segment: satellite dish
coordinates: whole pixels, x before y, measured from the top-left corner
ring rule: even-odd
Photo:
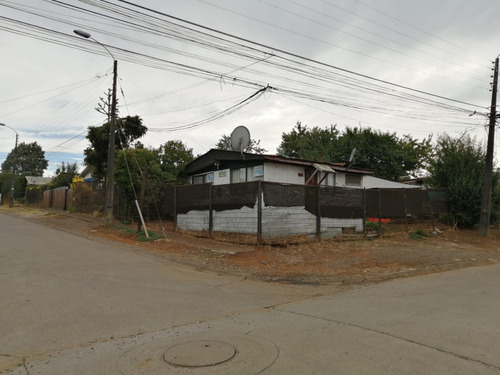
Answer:
[[[237,151],[242,152],[250,145],[250,133],[248,129],[244,126],[237,126],[233,131],[231,134],[231,146],[233,151]]]

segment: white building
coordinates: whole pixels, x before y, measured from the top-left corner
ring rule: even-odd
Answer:
[[[358,188],[418,188],[418,187],[390,181],[374,177],[372,171],[364,169],[345,167],[343,163],[330,163],[318,162],[289,158],[277,155],[263,155],[212,149],[187,165],[185,170],[188,176],[188,182],[192,184],[212,183],[216,185],[255,181],[260,180],[267,182],[272,182],[302,185],[315,185]]]

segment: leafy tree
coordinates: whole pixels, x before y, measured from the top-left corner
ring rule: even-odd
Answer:
[[[13,150],[8,154],[6,160],[2,163],[1,172],[11,172],[15,166],[16,175],[27,176],[42,176],[44,171],[48,166],[48,162],[45,158],[45,153],[37,142],[29,143],[23,143],[18,144],[17,151]]]
[[[353,128],[347,127],[340,138],[340,148],[342,151],[342,158],[344,162],[353,148],[356,148],[355,161],[356,167],[374,170],[376,176],[387,180],[398,181],[401,177],[414,176],[421,174],[421,170],[426,166],[432,149],[431,142],[431,136],[419,142],[415,140],[409,135],[405,135],[401,138],[398,138],[395,133],[376,131],[369,128]]]
[[[267,150],[261,147],[260,144],[260,140],[257,140],[251,139],[249,146],[244,149],[243,151],[249,153],[259,154],[263,154],[267,152]],[[231,140],[231,136],[223,134],[221,138],[217,143],[215,146],[216,149],[223,150],[232,150]]]
[[[48,185],[46,186],[52,189],[65,186],[69,186],[72,182],[75,175],[78,175],[78,165],[76,162],[72,163],[66,163],[63,161],[60,166],[56,170],[56,175]]]
[[[87,139],[90,141],[90,146],[84,150],[85,158],[85,164],[93,167],[93,173],[97,179],[101,179],[105,177],[107,169],[107,162],[109,143],[109,132],[110,124],[109,122],[97,127],[91,126],[88,129]],[[142,119],[138,116],[116,119],[115,145],[115,149],[126,148],[134,141],[142,137],[147,132],[147,127],[142,124]]]
[[[162,170],[165,172],[166,181],[181,184],[185,182],[184,169],[186,165],[194,159],[192,149],[188,148],[183,142],[171,140],[159,147],[158,154]]]
[[[130,214],[136,212],[134,201],[139,198],[143,177],[145,182],[145,206],[153,203],[158,202],[161,195],[161,189],[165,180],[165,174],[162,170],[159,161],[158,150],[141,147],[137,147],[118,151],[115,163],[115,181],[124,195],[125,199],[125,204]]]
[[[10,197],[12,178],[12,172],[5,172],[0,174],[0,191],[2,198],[4,202],[8,201]],[[24,197],[27,184],[26,178],[20,175],[16,175],[14,181],[14,197],[15,201],[22,200]]]
[[[143,179],[145,183],[145,207],[160,201],[165,183],[183,183],[184,179],[183,172],[185,165],[194,159],[192,149],[187,148],[181,141],[168,141],[157,149],[150,148],[146,148],[138,141],[136,147],[118,151],[115,163],[115,181],[121,190],[125,199],[126,214],[135,214],[135,201],[139,196]]]
[[[347,163],[353,150],[356,149],[355,157],[353,165],[357,167],[373,170],[378,177],[394,181],[406,176],[419,174],[426,164],[431,151],[431,137],[419,142],[408,135],[398,138],[395,133],[385,133],[367,128],[348,127],[341,133],[334,125],[324,129],[317,127],[309,128],[297,122],[296,127],[289,133],[282,133],[282,141],[277,151],[281,154],[290,157],[336,163]]]
[[[452,138],[445,134],[438,138],[434,156],[429,163],[429,176],[427,180],[429,186],[446,189],[448,198],[449,209],[452,220],[460,227],[472,227],[479,222],[481,198],[485,164],[485,152],[481,146],[476,140],[465,134],[458,138]],[[495,191],[498,179],[497,175],[493,182]]]
[[[282,133],[282,141],[276,152],[280,154],[289,157],[310,160],[321,160],[327,162],[342,162],[341,156],[342,152],[335,146],[339,143],[338,138],[340,132],[333,125],[328,128],[322,129],[318,127],[308,128],[307,125],[304,126],[298,121],[295,128],[289,133]]]

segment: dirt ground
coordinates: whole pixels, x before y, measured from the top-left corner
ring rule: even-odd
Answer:
[[[299,238],[292,244],[277,243],[258,246],[254,244],[238,244],[233,242],[249,242],[249,237],[219,234],[213,239],[197,237],[190,233],[173,232],[172,223],[150,223],[147,228],[157,235],[154,240],[141,242],[137,234],[137,224],[117,224],[110,228],[102,227],[102,218],[82,214],[15,207],[10,209],[2,206],[0,212],[20,216],[38,223],[83,236],[103,240],[110,240],[133,246],[141,250],[155,253],[175,261],[190,265],[199,270],[211,270],[224,274],[234,274],[261,280],[302,284],[358,284],[431,273],[473,266],[484,266],[500,261],[500,228],[492,228],[487,238],[480,237],[475,230],[458,230],[436,225],[440,233],[434,234],[430,224],[415,224],[407,229],[405,225],[387,225],[383,236],[369,239],[362,237],[349,236],[349,238],[317,241]],[[418,230],[427,236],[408,235]]]

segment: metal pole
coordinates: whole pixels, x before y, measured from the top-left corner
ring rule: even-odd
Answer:
[[[491,206],[492,184],[493,168],[494,138],[496,118],[496,111],[497,91],[498,79],[499,57],[496,57],[495,62],[493,80],[491,106],[490,110],[489,127],[486,156],[484,177],[482,193],[479,229],[479,235],[485,237],[489,235],[489,229]]]
[[[15,195],[15,182],[16,170],[18,159],[17,154],[18,134],[16,131],[15,145],[14,152],[14,163],[12,168],[11,183],[11,188],[9,200],[9,207],[12,208],[14,203]]]

